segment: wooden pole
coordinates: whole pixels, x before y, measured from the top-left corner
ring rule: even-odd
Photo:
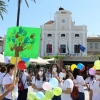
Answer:
[[[16,76],[17,72],[18,61],[18,57],[16,57],[16,60],[14,72],[13,83],[15,85]]]

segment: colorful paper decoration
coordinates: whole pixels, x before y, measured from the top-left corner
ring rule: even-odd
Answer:
[[[6,35],[5,50],[4,55],[6,56],[10,56],[24,58],[38,58],[39,47],[40,41],[40,37],[41,29],[39,28],[21,27],[11,27],[13,28],[8,28],[7,35]]]

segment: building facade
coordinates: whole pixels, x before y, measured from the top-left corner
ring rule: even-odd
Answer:
[[[42,30],[41,37],[40,56],[44,56],[51,55],[61,54],[64,55],[69,54],[73,56],[80,56],[87,55],[87,49],[84,51],[86,52],[81,52],[78,47],[79,47],[78,45],[80,44],[86,48],[88,47],[87,46],[87,26],[83,25],[75,25],[75,22],[72,21],[72,13],[70,11],[66,10],[62,9],[64,8],[59,8],[59,11],[56,11],[54,20],[51,20],[47,22],[43,25],[40,26]]]
[[[87,51],[88,55],[96,55],[100,54],[100,36],[88,36],[87,39]]]

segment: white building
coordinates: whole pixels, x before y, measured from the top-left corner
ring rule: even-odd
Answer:
[[[100,55],[100,36],[98,35],[94,35],[92,36],[88,36],[87,39],[87,51],[88,55]]]
[[[84,51],[86,52],[81,52],[78,47],[78,44],[80,44],[86,48],[88,47],[87,46],[87,26],[83,25],[75,25],[75,22],[72,21],[72,15],[71,17],[72,13],[70,11],[66,10],[62,9],[64,8],[59,8],[59,11],[56,11],[54,20],[51,21],[51,20],[47,22],[43,25],[39,26],[42,28],[41,40],[40,55],[41,56],[53,55],[60,54],[58,53],[65,55],[69,53],[73,56],[77,56],[78,54],[78,56],[87,55],[87,49]],[[60,50],[60,51],[59,53],[58,47]],[[68,49],[69,47],[69,51],[68,53]],[[50,48],[49,50],[47,49]]]

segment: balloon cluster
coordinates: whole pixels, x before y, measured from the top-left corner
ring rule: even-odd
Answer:
[[[62,94],[62,90],[59,86],[58,88],[58,80],[55,78],[51,78],[49,82],[44,82],[42,86],[42,88],[45,90],[45,94],[42,92],[41,91],[36,93],[34,92],[30,92],[28,95],[28,99],[31,100],[50,100],[55,96],[53,95],[58,96]]]
[[[19,70],[24,70],[24,69],[29,67],[29,62],[30,58],[21,58],[23,59],[19,58],[18,59],[18,66],[17,66]],[[16,57],[12,57],[10,60],[8,57],[4,57],[6,65],[8,63],[10,63],[15,65],[16,63]]]
[[[95,75],[96,74],[96,70],[100,70],[100,60],[96,60],[94,63],[94,66],[93,67],[89,69],[89,74],[91,75]]]
[[[85,67],[82,63],[78,63],[76,66],[76,64],[72,64],[71,66],[71,70],[74,71],[75,68],[78,68],[81,72],[85,71]]]

